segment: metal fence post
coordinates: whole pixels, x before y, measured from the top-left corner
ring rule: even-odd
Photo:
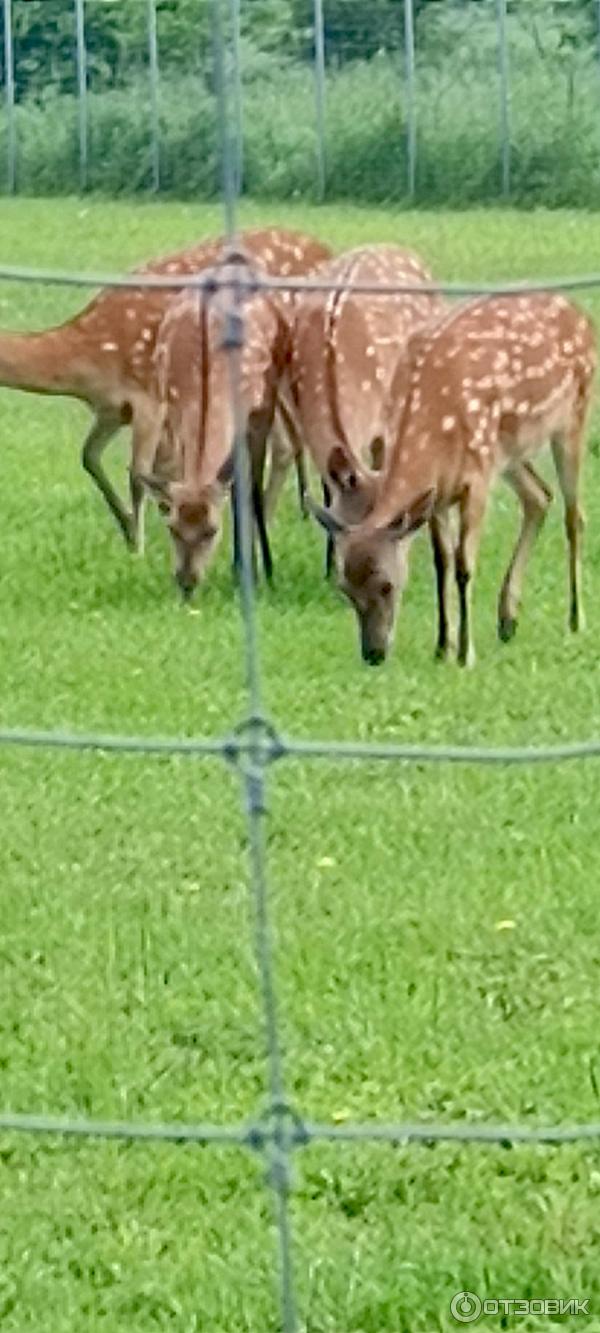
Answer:
[[[407,116],[407,185],[409,197],[414,200],[416,185],[417,142],[416,135],[415,74],[414,4],[414,0],[404,0],[405,61]]]
[[[87,107],[87,57],[85,35],[85,0],[75,0],[76,33],[77,49],[77,74],[79,125],[79,176],[80,190],[84,192],[87,187],[88,171],[88,130]]]
[[[151,141],[151,156],[152,188],[154,192],[158,192],[160,188],[161,163],[160,158],[160,123],[159,100],[159,65],[156,0],[147,0],[148,6],[148,43],[150,87]]]
[[[507,17],[507,0],[496,0],[498,39],[498,63],[500,87],[500,121],[502,172],[502,194],[504,198],[508,198],[510,194],[511,159],[510,134],[510,100],[509,67],[507,33],[506,21]]]
[[[14,194],[16,189],[16,143],[14,59],[12,17],[12,0],[4,0],[4,30],[5,96],[7,127],[7,189],[9,194]]]
[[[317,178],[318,200],[323,201],[325,197],[327,181],[325,135],[325,54],[323,0],[314,0],[315,85],[316,107],[317,141]]]

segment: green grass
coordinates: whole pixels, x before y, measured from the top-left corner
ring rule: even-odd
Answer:
[[[280,1010],[288,1094],[308,1118],[483,1120],[535,1124],[600,1120],[597,997],[600,982],[598,770],[594,763],[528,769],[393,767],[288,763],[272,772],[266,828]],[[0,1012],[1,1106],[15,1111],[116,1118],[236,1121],[257,1114],[266,1098],[265,1061],[248,889],[247,838],[236,777],[217,761],[155,760],[2,750],[0,756],[2,922]],[[75,405],[3,392],[0,428],[2,467],[0,724],[208,735],[229,729],[245,708],[240,626],[224,548],[192,617],[179,609],[171,587],[166,537],[153,514],[146,560],[131,560],[78,462],[86,415]],[[498,491],[486,533],[476,594],[477,669],[471,674],[433,664],[433,583],[426,541],[418,539],[393,657],[380,672],[362,669],[350,612],[323,582],[320,534],[297,518],[292,489],[274,528],[277,588],[259,598],[264,695],[277,725],[297,735],[387,740],[526,743],[590,737],[600,731],[600,479],[594,426],[585,477],[587,634],[576,641],[566,634],[566,569],[560,508],[555,504],[530,566],[518,639],[506,649],[494,640],[495,596],[517,523],[512,496]],[[266,1333],[277,1328],[273,1220],[260,1162],[231,1150],[70,1142],[4,1135],[1,1140],[0,1322],[6,1333],[143,1333],[162,1328],[184,1333]],[[345,1147],[313,1146],[297,1156],[292,1208],[299,1303],[309,1333],[430,1333],[451,1328],[450,1297],[465,1286],[485,1297],[589,1297],[596,1329],[600,1310],[597,1148]],[[600,217],[572,214],[414,214],[246,207],[243,221],[273,220],[311,228],[341,247],[369,239],[393,239],[416,246],[447,279],[581,272],[599,267]],[[9,263],[120,268],[221,226],[217,209],[27,202],[0,205],[0,254]],[[0,288],[2,326],[40,328],[78,308],[78,293],[10,285]],[[561,1321],[531,1316],[519,1328],[551,1330]],[[123,480],[125,453],[116,451],[115,473]]]

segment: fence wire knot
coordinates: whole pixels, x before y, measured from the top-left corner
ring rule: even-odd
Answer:
[[[250,1148],[265,1155],[267,1159],[267,1183],[280,1193],[288,1194],[293,1184],[290,1166],[290,1154],[295,1147],[306,1146],[310,1141],[310,1134],[299,1112],[286,1099],[274,1099],[267,1108],[263,1116],[249,1128],[245,1141]]]
[[[250,765],[252,770],[263,769],[276,760],[284,756],[286,752],[286,747],[274,724],[261,714],[252,714],[242,720],[235,726],[231,735],[224,743],[223,752],[227,761],[245,773]]]
[[[266,810],[264,777],[266,768],[275,760],[285,754],[285,746],[274,725],[260,714],[255,714],[244,719],[235,727],[231,736],[224,744],[223,751],[225,758],[239,773],[245,783],[248,809],[250,813],[264,814]]]

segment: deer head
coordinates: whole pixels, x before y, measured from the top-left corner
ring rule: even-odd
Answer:
[[[198,486],[192,482],[167,482],[155,475],[143,477],[144,484],[157,500],[166,520],[171,537],[174,560],[174,578],[184,600],[188,601],[204,575],[218,542],[221,533],[223,505],[233,478],[233,455],[230,455],[220,469],[214,482]]]
[[[358,623],[362,658],[368,665],[379,665],[387,657],[391,644],[399,600],[408,575],[408,551],[410,540],[418,529],[431,518],[434,505],[434,492],[430,489],[400,511],[383,527],[370,527],[368,521],[353,527],[341,521],[332,512],[310,502],[310,511],[334,539],[336,567],[340,589],[354,607]]]

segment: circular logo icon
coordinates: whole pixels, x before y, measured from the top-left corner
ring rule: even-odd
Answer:
[[[458,1292],[453,1298],[450,1307],[451,1313],[454,1319],[462,1323],[469,1323],[477,1319],[481,1312],[482,1308],[482,1303],[480,1299],[476,1294],[466,1291]]]

